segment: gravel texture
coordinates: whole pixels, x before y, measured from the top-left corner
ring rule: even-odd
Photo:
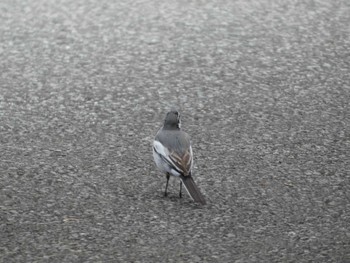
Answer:
[[[286,262],[350,262],[350,2],[346,0],[283,1],[273,0],[175,0],[124,0],[120,1],[94,0],[37,0],[1,0],[0,8],[0,262]],[[191,135],[195,157],[195,179],[209,202],[204,208],[194,204],[187,195],[178,199],[179,183],[171,179],[169,197],[163,197],[166,178],[157,171],[153,163],[151,147],[153,138],[162,123],[166,112],[173,107],[179,109],[183,117],[182,127]]]

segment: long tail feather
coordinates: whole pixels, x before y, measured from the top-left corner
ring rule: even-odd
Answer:
[[[203,205],[207,204],[203,195],[195,183],[192,177],[193,176],[180,176],[181,181],[184,183],[185,188],[191,197],[194,201],[199,203]]]

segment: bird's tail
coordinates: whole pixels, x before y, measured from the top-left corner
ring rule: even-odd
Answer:
[[[187,191],[191,197],[194,201],[199,203],[203,205],[207,204],[203,195],[195,183],[192,177],[193,176],[180,176],[180,178],[184,185]]]

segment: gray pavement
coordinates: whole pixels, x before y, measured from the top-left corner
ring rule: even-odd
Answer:
[[[346,0],[285,1],[269,0],[233,1],[89,0],[3,1],[0,7],[0,262],[343,262],[350,262],[350,35],[350,2]],[[167,111],[175,107],[182,111],[183,128],[191,135],[195,157],[195,179],[209,202],[204,208],[194,204],[187,195],[178,199],[178,181],[171,180],[169,198],[162,197],[166,178],[156,170],[151,153],[152,140]]]

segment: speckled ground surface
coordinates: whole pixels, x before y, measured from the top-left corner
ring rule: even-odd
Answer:
[[[350,262],[350,28],[350,2],[346,0],[284,1],[271,0],[231,1],[134,0],[130,1],[84,0],[13,1],[2,0],[0,7],[0,262],[343,262]],[[178,182],[171,180],[169,198],[162,197],[166,179],[156,169],[152,161],[151,142],[167,111],[175,106],[182,112],[184,129],[192,136],[195,159],[195,179],[207,198],[208,205],[200,207],[192,203],[189,197],[178,198]]]

